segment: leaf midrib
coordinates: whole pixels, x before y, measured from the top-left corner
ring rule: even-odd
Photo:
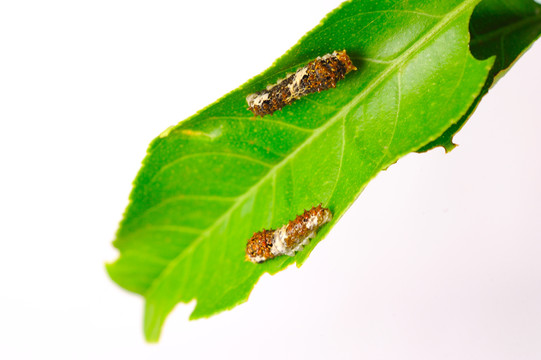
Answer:
[[[389,63],[388,67],[378,76],[362,91],[342,108],[339,112],[332,117],[322,126],[314,130],[312,134],[291,153],[278,163],[243,195],[239,196],[234,204],[221,216],[217,219],[214,224],[204,231],[181,253],[173,259],[153,282],[146,293],[147,296],[152,293],[164,277],[168,276],[171,272],[182,259],[189,254],[219,225],[228,218],[235,209],[243,203],[243,201],[259,189],[261,185],[271,177],[276,175],[276,173],[301,151],[340,119],[346,116],[349,111],[363,99],[374,89],[382,83],[385,79],[402,65],[413,55],[431,41],[433,37],[471,6],[481,0],[466,0],[446,15],[442,16],[440,21],[436,23],[432,29],[427,32],[416,42],[393,61]]]

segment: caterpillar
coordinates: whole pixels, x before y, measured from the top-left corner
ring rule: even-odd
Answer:
[[[332,219],[332,214],[330,210],[321,206],[321,204],[297,216],[294,220],[293,220],[276,230],[264,230],[254,233],[247,243],[246,250],[246,260],[255,263],[260,263],[278,256],[283,255],[294,256],[296,252],[300,251],[309,243],[310,239],[315,237],[316,233],[321,227]]]
[[[278,81],[276,84],[267,86],[265,90],[251,94],[246,97],[248,108],[256,116],[272,115],[275,111],[279,110],[306,95],[336,87],[336,83],[345,77],[345,75],[356,68],[347,54],[345,50],[335,52],[317,58],[295,72]]]

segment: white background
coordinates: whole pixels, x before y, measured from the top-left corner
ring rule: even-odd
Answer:
[[[455,140],[461,145],[447,156],[439,149],[423,155],[411,154],[377,177],[301,269],[292,267],[273,277],[263,276],[246,304],[207,320],[187,322],[193,305],[179,305],[167,322],[159,345],[146,345],[142,335],[142,299],[120,289],[105,275],[104,264],[118,255],[110,245],[148,143],[170,125],[174,125],[266,68],[341,1],[184,1],[3,1],[0,6],[0,283],[0,359],[252,359],[353,358],[380,359],[541,359],[541,167],[539,144],[541,132],[541,43],[537,43],[493,89]],[[269,22],[287,17],[287,27],[272,27]]]

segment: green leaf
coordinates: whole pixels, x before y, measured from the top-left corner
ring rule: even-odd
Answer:
[[[469,52],[469,24],[471,14],[479,0],[420,1],[358,1],[345,2],[266,71],[192,117],[165,132],[152,142],[138,176],[114,244],[122,254],[116,262],[107,266],[110,275],[120,286],[144,296],[146,301],[144,330],[148,341],[157,341],[165,318],[178,302],[198,301],[190,319],[207,317],[245,301],[259,277],[266,272],[273,274],[295,262],[299,266],[358,196],[371,178],[406,154],[433,142],[471,111],[494,68],[494,57],[478,61]],[[358,69],[339,82],[337,88],[303,98],[270,117],[254,118],[246,108],[246,95],[264,88],[318,56],[340,49],[347,50]],[[335,219],[322,229],[306,248],[294,257],[282,256],[261,264],[244,261],[245,244],[253,233],[264,228],[277,228],[303,211],[320,203],[332,210]],[[479,24],[490,24],[491,11],[484,11]],[[518,56],[504,47],[506,62]],[[512,49],[523,51],[529,42]],[[485,25],[484,33],[496,31]]]
[[[424,152],[439,146],[443,146],[447,152],[451,150],[456,146],[452,141],[453,137],[462,127],[471,115],[482,98],[499,77],[516,61],[541,34],[541,6],[530,0],[516,0],[512,1],[498,0],[483,0],[475,9],[472,15],[470,26],[471,39],[470,48],[473,55],[479,59],[486,59],[495,55],[496,59],[485,84],[485,85],[475,101],[467,112],[457,123],[452,125],[441,137],[419,149],[418,152]]]

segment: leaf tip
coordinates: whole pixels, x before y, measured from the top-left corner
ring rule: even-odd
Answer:
[[[156,309],[156,305],[151,302],[147,300],[145,305],[144,326],[144,334],[146,342],[151,343],[156,343],[160,340],[161,330],[164,320],[164,316],[160,317]]]

